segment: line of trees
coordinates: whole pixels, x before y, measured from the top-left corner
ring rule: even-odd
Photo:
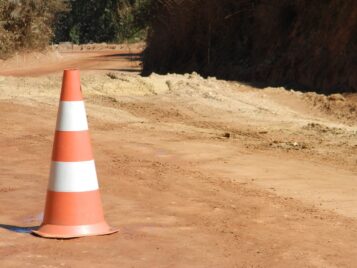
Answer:
[[[58,14],[55,26],[55,42],[66,41],[71,41],[75,43],[104,42],[121,42],[128,39],[143,38],[146,29],[148,20],[150,16],[151,4],[151,0],[71,0],[67,2],[68,10]]]

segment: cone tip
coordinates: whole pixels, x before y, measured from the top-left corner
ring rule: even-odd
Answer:
[[[64,72],[77,72],[80,70],[77,68],[68,68],[64,69]]]
[[[80,83],[80,78],[79,69],[74,68],[70,68],[68,69],[64,69],[62,86],[61,99],[63,101],[77,101],[82,100],[81,88]]]

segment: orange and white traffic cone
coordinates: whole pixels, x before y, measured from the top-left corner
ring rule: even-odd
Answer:
[[[52,162],[43,223],[39,229],[33,232],[40,236],[48,238],[73,238],[78,237],[110,234],[118,231],[108,226],[104,218],[102,208],[95,166],[90,141],[86,113],[81,91],[79,70],[65,70],[63,80],[60,103],[57,119],[57,123],[52,156]]]

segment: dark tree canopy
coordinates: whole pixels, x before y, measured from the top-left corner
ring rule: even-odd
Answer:
[[[141,32],[146,26],[149,14],[150,0],[70,0],[68,3],[68,11],[59,14],[56,25],[55,41],[71,41],[75,43],[102,42],[116,42],[131,38]]]

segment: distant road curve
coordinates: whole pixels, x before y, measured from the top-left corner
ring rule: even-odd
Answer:
[[[0,76],[39,76],[59,72],[67,68],[80,68],[81,70],[102,71],[106,72],[111,71],[141,72],[141,53],[145,44],[139,43],[140,44],[118,45],[113,45],[105,47],[98,45],[88,45],[76,46],[75,48],[61,47],[42,53],[36,52],[19,54],[5,61],[0,61]]]

